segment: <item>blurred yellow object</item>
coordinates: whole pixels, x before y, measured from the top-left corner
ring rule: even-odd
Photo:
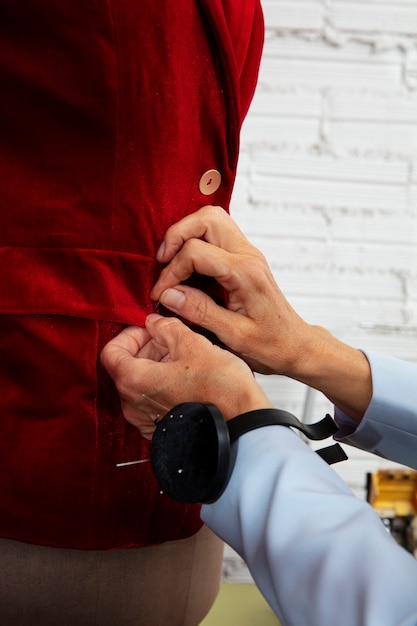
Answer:
[[[392,518],[393,517],[402,517],[415,516],[417,513],[417,471],[407,470],[379,470],[369,476],[368,491],[368,501],[378,513],[382,517]]]

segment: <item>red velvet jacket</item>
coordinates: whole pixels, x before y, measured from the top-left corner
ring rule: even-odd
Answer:
[[[90,549],[104,549],[151,544],[192,535],[200,526],[199,508],[180,505],[160,493],[149,463],[117,469],[119,462],[149,457],[149,444],[122,417],[116,390],[97,360],[102,346],[126,324],[141,325],[153,306],[148,294],[160,270],[154,257],[168,225],[209,202],[228,207],[236,170],[240,126],[254,92],[263,39],[263,23],[259,0],[177,0],[160,3],[153,0],[0,0],[0,180],[0,407],[0,536],[41,544]],[[203,172],[218,169],[222,178],[219,190],[204,196],[198,188]]]

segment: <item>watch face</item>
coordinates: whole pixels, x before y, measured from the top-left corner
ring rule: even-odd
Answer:
[[[151,443],[151,459],[154,472],[163,491],[176,500],[188,503],[200,503],[211,502],[217,499],[223,490],[227,478],[229,465],[229,449],[230,445],[228,428],[220,411],[213,405],[197,403],[185,403],[175,406],[158,424]]]

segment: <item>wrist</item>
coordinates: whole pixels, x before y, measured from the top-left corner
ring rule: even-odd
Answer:
[[[264,392],[260,385],[255,381],[250,388],[241,389],[237,394],[223,403],[223,407],[219,406],[226,421],[234,418],[237,416],[250,411],[266,408],[273,408],[273,405]]]
[[[372,378],[369,364],[365,355],[359,350],[340,341],[324,328],[317,326],[310,326],[304,348],[292,370],[291,377],[322,392],[329,400],[349,416],[359,422],[362,418],[372,397]]]
[[[301,324],[293,328],[291,335],[291,351],[287,353],[286,362],[282,364],[277,373],[310,385],[310,381],[317,373],[317,368],[327,361],[326,355],[329,351],[328,341],[333,337],[322,327],[311,325],[301,320]],[[279,353],[279,345],[275,348]],[[282,352],[278,357],[282,359]]]

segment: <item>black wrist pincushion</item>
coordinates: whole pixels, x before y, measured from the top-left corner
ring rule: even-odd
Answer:
[[[227,422],[218,408],[212,404],[192,403],[183,403],[176,406],[158,421],[151,445],[151,461],[154,472],[162,489],[174,499],[188,503],[210,503],[218,499],[226,487],[233,468],[235,449],[231,449],[231,444],[246,432],[266,425],[280,425],[294,427],[311,439],[319,440],[327,438],[336,432],[337,426],[329,415],[314,424],[302,424],[293,414],[276,409],[262,409],[242,414]],[[348,458],[339,444],[316,451],[329,464]]]
[[[175,406],[158,424],[152,440],[151,457],[154,472],[163,490],[177,500],[191,503],[200,502],[207,502],[216,497],[226,480],[228,471],[230,440],[228,428],[222,414],[213,404],[185,403]]]

